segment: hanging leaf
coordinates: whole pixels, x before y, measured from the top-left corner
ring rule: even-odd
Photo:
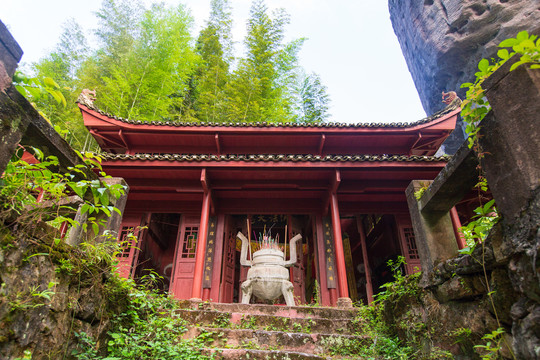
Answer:
[[[52,78],[48,77],[44,77],[43,80],[43,82],[46,86],[51,87],[56,89],[60,88],[59,86]]]

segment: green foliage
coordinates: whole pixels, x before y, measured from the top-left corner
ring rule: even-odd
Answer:
[[[97,146],[80,120],[80,112],[75,102],[78,96],[84,87],[79,80],[83,63],[87,60],[89,53],[85,35],[82,29],[74,20],[70,20],[64,26],[63,32],[57,45],[51,53],[33,65],[33,71],[37,77],[48,77],[54,79],[59,86],[58,90],[65,99],[64,105],[47,96],[34,100],[37,108],[43,111],[58,132],[75,148],[84,151]]]
[[[341,356],[354,355],[364,359],[406,359],[415,358],[415,349],[411,346],[402,344],[386,325],[383,316],[384,305],[380,302],[376,302],[370,306],[366,306],[361,304],[356,304],[358,314],[352,322],[358,336],[365,336],[372,340],[360,339],[350,339],[347,341],[335,344],[331,348],[331,355],[343,355]]]
[[[40,100],[47,95],[51,96],[57,103],[66,106],[66,100],[60,90],[60,86],[50,77],[28,77],[20,72],[16,72],[13,78],[13,82],[19,92],[23,95],[34,101]]]
[[[246,329],[256,329],[257,327],[257,325],[256,318],[248,315],[247,316],[243,315],[242,315],[240,327]]]
[[[231,327],[231,323],[229,314],[225,313],[221,313],[223,314],[219,314],[214,320],[212,324],[213,327],[220,328],[229,328]]]
[[[498,51],[497,55],[498,59],[482,59],[477,66],[479,71],[475,73],[476,79],[473,83],[465,83],[460,86],[467,89],[467,98],[463,101],[461,115],[466,126],[466,132],[468,136],[469,147],[475,149],[479,156],[483,156],[482,151],[479,147],[478,141],[479,123],[485,116],[489,112],[490,106],[484,96],[484,91],[481,86],[484,80],[488,78],[493,72],[502,66],[505,62],[516,54],[520,57],[518,61],[511,66],[510,71],[511,71],[524,64],[529,64],[532,69],[540,68],[540,39],[535,35],[529,35],[527,31],[522,31],[514,38],[507,39],[498,44],[502,49]],[[511,48],[511,52],[510,50],[504,48]]]
[[[19,310],[23,310],[35,308],[43,306],[48,302],[50,302],[52,297],[55,293],[54,288],[58,284],[54,282],[50,282],[45,290],[40,290],[40,286],[35,286],[31,288],[28,292],[17,293],[14,299],[10,299],[9,303],[10,311],[13,312]]]
[[[219,29],[216,25],[210,24],[202,30],[197,41],[197,53],[201,56],[202,62],[194,77],[194,83],[195,89],[193,89],[195,97],[194,104],[199,119],[208,122],[222,122],[227,120],[227,100],[225,90],[227,84],[230,80],[229,65],[224,56],[224,51]]]
[[[304,122],[325,122],[330,117],[329,108],[330,98],[326,91],[327,91],[326,86],[323,85],[320,78],[317,74],[313,73],[309,75],[301,75],[299,80],[301,85],[298,91],[300,100],[300,108],[298,118],[299,121]]]
[[[115,316],[112,321],[112,328],[109,332],[110,339],[107,346],[107,353],[104,357],[97,354],[96,344],[87,337],[79,333],[79,346],[72,354],[78,359],[94,359],[98,360],[145,359],[207,359],[211,358],[201,354],[197,343],[181,340],[181,336],[186,330],[183,320],[171,315],[175,305],[174,300],[155,291],[146,289],[141,287],[137,288],[128,284],[131,288],[128,294],[126,311]]]
[[[303,37],[284,44],[285,28],[289,21],[289,15],[282,9],[275,10],[271,15],[263,0],[255,0],[252,4],[247,25],[248,32],[244,42],[247,52],[246,57],[240,60],[237,69],[233,72],[225,90],[227,97],[227,118],[232,121],[253,122],[261,121],[270,122],[283,122],[300,121],[304,122],[323,121],[328,118],[329,97],[326,92],[326,88],[316,74],[306,76],[298,64],[298,55],[305,40]]]
[[[385,290],[376,295],[376,299],[370,306],[356,305],[358,314],[352,323],[357,335],[366,335],[373,340],[351,348],[349,344],[344,344],[342,349],[336,349],[336,354],[349,355],[349,348],[358,356],[364,359],[422,359],[426,360],[445,359],[454,359],[451,354],[433,346],[427,354],[424,348],[425,342],[431,342],[430,333],[426,329],[426,325],[421,318],[407,312],[398,324],[392,309],[402,309],[419,297],[422,290],[418,285],[420,273],[405,276],[402,272],[402,268],[405,262],[403,257],[399,257],[395,260],[389,260],[388,265],[393,273],[395,281],[384,285]],[[407,334],[404,340],[397,337],[397,331]]]
[[[483,82],[487,78],[507,61],[515,56],[520,57],[510,68],[510,72],[523,65],[528,64],[531,69],[540,69],[540,39],[535,35],[529,35],[527,31],[521,31],[516,37],[504,40],[499,45],[502,49],[497,52],[497,59],[483,59],[479,62],[474,83],[466,83],[461,86],[468,88],[467,99],[463,102],[461,114],[466,125],[466,131],[469,136],[468,141],[469,148],[474,148],[480,161],[485,155],[479,143],[479,133],[481,121],[490,110],[490,106],[484,95],[484,91],[481,86]],[[481,358],[485,359],[498,358],[501,342],[505,341],[504,330],[501,326],[493,298],[493,293],[489,284],[485,261],[485,240],[490,230],[497,222],[499,218],[493,199],[485,204],[481,205],[474,210],[475,214],[471,222],[460,229],[467,240],[467,248],[460,250],[460,253],[468,255],[482,266],[489,300],[499,328],[483,338],[489,341],[484,345],[480,345],[475,348],[483,349],[485,353]],[[487,191],[487,182],[480,172],[479,177],[480,181],[477,186],[480,199],[480,191]],[[482,256],[480,260],[473,255],[477,243],[481,244]],[[512,348],[507,344],[508,349]]]
[[[42,200],[50,200],[52,204],[57,204],[62,199],[72,194],[76,194],[84,201],[80,209],[81,214],[88,214],[88,221],[82,225],[85,231],[89,225],[96,236],[102,221],[98,220],[97,214],[103,213],[109,217],[113,211],[119,212],[119,210],[110,204],[110,198],[117,198],[124,193],[124,188],[121,184],[109,185],[98,180],[89,180],[85,178],[90,169],[96,167],[101,171],[100,158],[90,153],[81,156],[84,163],[68,168],[68,172],[62,173],[53,170],[59,167],[58,159],[54,156],[44,157],[43,152],[36,148],[31,148],[38,163],[31,164],[21,159],[22,149],[7,166],[0,187],[0,195],[3,199],[2,210],[6,213],[17,213],[20,221],[25,218],[24,223],[32,223],[34,219],[41,218],[44,212],[51,214],[58,213],[62,210],[70,210],[76,213],[77,209],[64,205],[54,205],[43,209],[37,201],[38,196],[42,194]],[[69,217],[59,215],[55,217],[58,222],[65,221],[73,226],[80,225]],[[106,177],[102,170],[101,175]]]
[[[503,328],[498,328],[490,333],[483,336],[482,339],[487,341],[484,345],[476,345],[475,348],[481,351],[481,359],[501,359],[500,350],[501,350],[505,332]]]
[[[189,30],[192,20],[185,8],[181,5],[175,8],[169,8],[159,5],[153,5],[150,9],[145,11],[138,24],[138,31],[130,41],[133,45],[115,61],[106,56],[97,60],[97,71],[107,75],[100,77],[104,82],[95,84],[96,90],[101,94],[96,103],[105,110],[126,118],[134,118],[146,120],[177,119],[184,110],[183,105],[183,97],[187,82],[198,60],[191,47]]]
[[[30,360],[32,357],[32,352],[29,350],[25,350],[23,356],[24,357],[18,357],[13,360]]]
[[[416,191],[414,193],[415,198],[418,200],[422,197],[429,187],[430,183],[428,182],[420,182],[421,187]]]
[[[284,44],[285,28],[289,21],[288,15],[280,8],[271,16],[263,0],[254,0],[247,25],[248,32],[244,42],[247,51],[245,57],[236,61],[232,36],[232,19],[229,0],[212,0],[209,20],[194,42],[190,31],[193,22],[188,10],[184,6],[168,7],[162,4],[154,4],[147,8],[139,1],[117,0],[105,0],[96,15],[99,20],[99,27],[95,32],[98,46],[95,50],[87,46],[87,34],[72,20],[66,25],[60,41],[52,52],[32,67],[38,79],[53,79],[58,86],[50,89],[51,96],[36,98],[39,87],[33,82],[24,91],[48,117],[55,126],[60,125],[64,135],[71,145],[78,149],[98,149],[97,145],[80,120],[80,114],[75,102],[83,89],[94,89],[97,93],[96,105],[105,111],[121,117],[146,121],[156,120],[218,122],[255,122],[325,121],[328,117],[329,98],[324,85],[316,74],[305,75],[298,63],[298,54],[305,39],[298,39]],[[54,98],[64,99],[58,104]]]
[[[387,324],[384,317],[385,306],[391,306],[407,296],[417,297],[419,292],[418,282],[420,273],[404,276],[401,269],[405,263],[405,259],[401,256],[394,260],[388,261],[388,265],[393,273],[396,281],[384,284],[385,290],[377,294],[374,303],[369,306],[358,304],[356,305],[358,313],[352,324],[356,331],[357,335],[366,335],[373,340],[366,343],[366,341],[347,344],[343,344],[333,349],[333,354],[346,355],[350,355],[355,354],[363,358],[370,359],[402,359],[419,358],[421,346],[417,343],[403,344],[396,336],[393,331]],[[406,326],[416,326],[416,324],[409,324]],[[437,359],[435,356],[430,359]]]
[[[458,251],[464,254],[469,254],[473,252],[476,245],[484,241],[487,237],[492,227],[498,222],[499,218],[495,205],[495,200],[490,200],[489,202],[474,209],[475,214],[467,225],[461,227],[460,230],[466,240],[468,247]]]
[[[417,272],[408,276],[404,275],[402,269],[406,262],[404,256],[398,256],[396,260],[388,260],[387,264],[390,268],[393,274],[394,278],[393,282],[383,284],[381,287],[385,289],[374,296],[375,298],[375,302],[383,302],[392,299],[392,301],[397,302],[401,297],[408,296],[416,297],[418,295],[419,289],[417,285],[420,277],[421,273]]]

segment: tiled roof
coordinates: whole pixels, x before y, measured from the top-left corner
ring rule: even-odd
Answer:
[[[184,122],[162,121],[146,121],[126,119],[107,113],[94,106],[83,104],[84,106],[105,116],[128,124],[139,125],[171,126],[178,127],[192,126],[199,127],[276,127],[299,128],[407,128],[431,122],[440,118],[459,108],[459,105],[451,105],[440,111],[430,116],[417,121],[408,123],[404,122],[390,123],[359,123],[353,124],[332,122],[316,123],[305,123],[295,122],[281,123],[259,122]]]
[[[330,155],[322,156],[309,154],[305,155],[266,154],[246,155],[210,155],[204,154],[200,155],[186,154],[121,154],[101,153],[100,156],[105,160],[132,160],[155,161],[171,161],[194,162],[222,162],[233,161],[256,162],[432,162],[447,161],[451,158],[447,156],[420,156],[414,155],[410,156],[400,155]]]

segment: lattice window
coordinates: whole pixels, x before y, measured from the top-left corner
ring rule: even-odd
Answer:
[[[130,250],[134,244],[133,245],[133,241],[128,238],[128,235],[133,234],[134,229],[135,228],[127,226],[123,226],[121,230],[119,237],[119,242],[122,249],[121,253],[120,253],[119,257],[129,257],[130,254]]]
[[[236,250],[236,240],[234,235],[232,231],[228,234],[227,238],[228,243],[226,256],[226,260],[228,264],[234,264],[235,260]]]
[[[405,238],[406,243],[409,256],[410,259],[419,259],[418,250],[416,244],[414,232],[412,227],[404,227],[403,231]]]
[[[182,253],[181,258],[194,258],[195,256],[197,243],[198,227],[196,226],[192,226],[190,227],[186,227],[185,229],[182,249]]]

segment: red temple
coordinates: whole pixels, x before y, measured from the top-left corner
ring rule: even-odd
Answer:
[[[181,299],[197,298],[219,302],[239,302],[240,285],[245,278],[247,270],[239,265],[240,248],[236,238],[238,230],[247,235],[247,222],[251,224],[252,232],[259,233],[272,226],[272,230],[281,240],[302,233],[301,257],[290,273],[297,303],[310,303],[318,296],[323,305],[335,305],[338,297],[369,302],[379,286],[392,279],[386,261],[403,254],[407,261],[406,271],[410,273],[420,266],[405,195],[406,186],[414,179],[433,179],[446,164],[447,158],[433,156],[453,129],[460,109],[453,106],[415,123],[369,124],[352,125],[332,123],[310,124],[225,123],[213,124],[154,122],[147,123],[119,118],[79,103],[85,124],[103,150],[103,168],[110,175],[124,178],[130,187],[121,236],[142,226],[137,246],[127,248],[121,260],[120,269],[123,275],[137,278],[152,270],[165,277],[164,289]]]

